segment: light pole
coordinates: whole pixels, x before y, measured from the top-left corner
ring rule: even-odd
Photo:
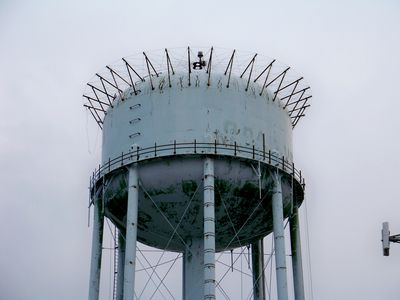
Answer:
[[[389,223],[387,222],[383,222],[382,227],[382,237],[383,255],[385,256],[389,256],[390,244],[390,242],[396,243],[400,243],[400,234],[390,236],[389,225]]]

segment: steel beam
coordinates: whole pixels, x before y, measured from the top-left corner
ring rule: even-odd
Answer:
[[[253,281],[253,300],[265,300],[265,287],[264,264],[264,255],[263,238],[251,244],[252,269]]]
[[[299,225],[298,208],[295,204],[292,214],[289,219],[290,230],[291,248],[292,258],[293,280],[294,284],[295,300],[304,300],[304,284],[303,279],[302,260],[301,251],[300,232]]]
[[[214,161],[210,158],[206,158],[204,162],[204,300],[216,299],[215,290],[216,286],[215,275],[215,205],[214,182]]]
[[[288,300],[287,272],[286,267],[286,259],[285,248],[283,216],[283,202],[281,180],[281,176],[277,170],[272,174],[273,182],[272,207],[273,217],[273,226],[275,245],[275,254],[276,270],[277,288],[278,300]]]
[[[117,275],[117,285],[116,296],[116,300],[123,300],[123,296],[124,276],[125,252],[125,234],[120,230],[118,230],[118,254]]]
[[[91,263],[90,268],[90,274],[89,293],[88,300],[99,300],[100,280],[101,269],[102,253],[103,231],[104,225],[104,216],[102,208],[102,203],[101,199],[94,199],[94,216],[92,238]]]
[[[138,171],[136,163],[135,165],[129,167],[128,197],[128,202],[126,222],[126,244],[125,249],[124,272],[123,300],[133,300],[134,298],[135,269],[137,233],[138,206],[139,190]]]

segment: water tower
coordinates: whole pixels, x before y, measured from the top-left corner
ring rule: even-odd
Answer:
[[[263,237],[274,232],[277,291],[279,300],[288,299],[288,292],[284,230],[284,220],[289,218],[294,287],[296,300],[304,299],[304,293],[298,217],[298,209],[304,198],[304,180],[300,171],[295,168],[292,150],[292,130],[303,116],[311,97],[302,77],[274,59],[269,59],[253,53],[241,53],[235,50],[187,47],[139,53],[108,66],[88,83],[84,96],[88,110],[102,130],[102,162],[90,178],[90,198],[94,208],[93,235],[89,295],[89,300],[98,300],[99,294],[104,217],[110,220],[118,227],[119,237],[116,299],[134,300],[136,242],[165,250],[183,253],[183,300],[216,299],[215,253],[251,244],[254,299],[265,299],[263,259]]]

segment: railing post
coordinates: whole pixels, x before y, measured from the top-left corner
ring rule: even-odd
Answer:
[[[265,160],[265,135],[263,132],[263,160]]]

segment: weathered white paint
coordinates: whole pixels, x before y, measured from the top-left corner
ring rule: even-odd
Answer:
[[[204,300],[204,239],[202,238],[197,238],[190,240],[186,241],[188,247],[183,255],[183,300]]]
[[[102,249],[103,234],[104,222],[104,215],[102,212],[101,204],[101,200],[95,198],[94,205],[94,216],[93,223],[92,242],[91,257],[90,272],[89,293],[88,300],[99,300],[100,278],[101,269]]]
[[[117,283],[116,296],[116,300],[123,300],[123,294],[124,278],[124,274],[125,254],[125,238],[124,234],[120,231],[118,233],[118,254],[117,275]]]
[[[285,240],[284,241],[283,207],[282,192],[281,179],[281,175],[277,172],[272,173],[273,183],[272,200],[273,222],[275,249],[276,274],[277,286],[278,300],[288,300],[287,272],[286,267]]]
[[[136,265],[135,261],[136,259],[137,226],[138,212],[139,188],[138,171],[137,164],[130,166],[129,170],[128,193],[128,202],[126,226],[126,240],[124,272],[123,300],[133,300],[134,298],[135,269]]]
[[[304,285],[303,276],[302,259],[301,248],[300,233],[299,224],[298,207],[295,205],[293,208],[293,212],[289,219],[290,225],[291,250],[292,254],[292,260],[293,280],[294,284],[295,300],[304,300]]]
[[[214,160],[208,157],[204,160],[204,300],[216,299],[215,292],[216,285],[215,278],[215,205],[214,182]]]
[[[232,144],[236,141],[238,145],[253,147],[254,144],[258,149],[263,149],[263,133],[265,137],[265,145],[267,150],[273,150],[292,162],[292,124],[289,116],[278,99],[273,102],[273,96],[268,93],[259,96],[255,87],[250,88],[248,92],[244,91],[246,81],[232,76],[230,89],[216,83],[221,80],[226,78],[222,75],[214,75],[212,86],[207,86],[207,73],[193,71],[192,78],[198,77],[198,85],[194,84],[188,86],[179,84],[187,81],[186,75],[175,74],[172,78],[172,88],[165,85],[160,89],[158,83],[165,81],[165,74],[153,79],[156,90],[150,90],[148,82],[140,83],[136,87],[142,91],[137,96],[128,92],[124,100],[116,99],[104,118],[102,158],[103,163],[131,150],[132,145],[142,147],[150,147],[157,143],[158,145],[176,142],[192,142],[196,139],[198,143],[204,142],[211,143],[228,143]],[[252,83],[259,91],[261,87],[256,83]],[[186,153],[193,153],[192,149],[188,149]],[[134,136],[137,132],[141,135]]]
[[[151,78],[155,89],[150,89],[150,81],[148,77],[145,82],[138,82],[136,88],[141,92],[135,96],[129,88],[113,102],[113,107],[108,109],[104,119],[102,159],[103,164],[138,147],[143,148],[157,145],[188,142],[206,143],[235,144],[269,150],[279,157],[283,156],[292,163],[292,125],[290,117],[279,99],[273,101],[274,95],[267,90],[260,96],[261,85],[250,80],[249,90],[245,91],[246,79],[240,78],[232,74],[229,88],[225,86],[226,77],[219,72],[211,72],[211,86],[207,85],[208,73],[192,70],[191,77],[191,86],[187,85],[188,80],[187,73],[178,73],[170,78],[172,87],[168,87],[168,81],[166,73]],[[193,220],[178,229],[177,233],[187,241],[191,239],[192,243],[189,249],[183,249],[180,238],[174,238],[169,245],[171,229],[159,215],[152,202],[139,199],[137,166],[130,167],[129,172],[126,247],[124,265],[117,267],[123,270],[123,279],[119,278],[118,282],[123,282],[123,300],[134,299],[136,241],[138,237],[144,243],[164,249],[168,243],[168,250],[185,251],[183,267],[184,289],[183,296],[185,300],[215,299],[215,250],[238,245],[226,244],[232,236],[222,236],[225,227],[215,228],[215,219],[223,214],[221,208],[214,208],[214,176],[225,181],[234,189],[239,188],[253,180],[254,175],[247,161],[233,158],[232,150],[218,150],[218,156],[206,159],[203,166],[198,156],[174,157],[157,160],[140,162],[141,182],[146,189],[153,189],[153,202],[176,203],[188,201],[188,194],[183,191],[183,182],[192,181],[198,184],[204,179],[204,206],[200,217],[201,205],[201,196],[197,203],[200,211],[189,210],[188,214]],[[276,174],[273,198],[273,226],[275,234],[278,293],[279,300],[287,299],[287,291],[285,249],[283,233],[283,207],[286,203],[287,184]],[[241,241],[252,242],[246,239],[252,232],[260,236],[271,232],[271,216],[260,213],[242,231]],[[178,223],[173,217],[182,213],[179,206],[169,205],[170,211],[165,213],[173,225]],[[139,204],[141,211],[146,212],[148,219],[144,230],[137,227]],[[120,180],[127,174],[122,172],[114,178],[117,191],[121,190]],[[238,199],[241,207],[250,207],[251,202],[244,199]],[[219,230],[221,234],[220,245],[215,244],[215,234]],[[238,153],[239,157],[252,159],[251,153]],[[193,149],[180,150],[178,154],[193,154]],[[122,286],[118,285],[118,295],[121,295]],[[212,149],[202,154],[214,154]],[[120,168],[120,163],[110,168]],[[148,154],[146,158],[152,158],[154,154]],[[258,272],[261,263],[258,258]],[[227,203],[228,207],[234,205]]]

